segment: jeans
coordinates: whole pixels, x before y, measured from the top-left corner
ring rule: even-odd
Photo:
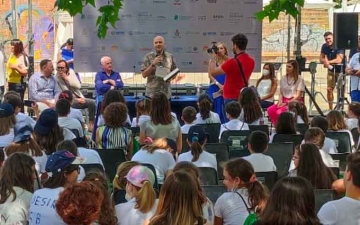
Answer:
[[[10,83],[9,81],[8,86],[9,91],[14,91],[18,93],[19,93],[20,97],[23,103],[24,99],[24,95],[26,90],[26,84],[24,83]],[[22,105],[21,110],[21,112],[24,112],[24,105]]]
[[[73,105],[72,106],[73,108],[78,109],[83,109],[88,108],[89,114],[89,120],[92,122],[94,122],[95,118],[96,102],[95,100],[91,99],[85,98],[85,102],[84,104],[80,104],[75,100]]]
[[[360,102],[360,90],[354,90],[350,92],[351,100],[351,102]]]
[[[224,117],[225,123],[229,121],[227,117],[226,116],[226,112],[225,108],[226,104],[234,101],[237,101],[237,99],[224,99],[223,109],[222,107]]]

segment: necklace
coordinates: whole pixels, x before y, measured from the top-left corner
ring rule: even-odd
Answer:
[[[288,86],[292,86],[294,84],[294,80],[292,80],[289,84],[288,77],[287,75],[286,78],[286,79]]]

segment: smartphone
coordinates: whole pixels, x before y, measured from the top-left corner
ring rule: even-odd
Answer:
[[[24,106],[28,107],[32,107],[33,104],[35,104],[35,102],[30,100],[24,100]]]

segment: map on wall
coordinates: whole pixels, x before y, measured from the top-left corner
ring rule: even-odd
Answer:
[[[159,35],[164,37],[166,51],[172,53],[179,68],[183,72],[203,72],[207,71],[209,56],[206,50],[212,46],[212,42],[222,42],[226,43],[230,56],[233,56],[231,38],[238,33],[246,34],[249,40],[247,52],[254,57],[256,64],[255,71],[260,71],[261,63],[262,21],[257,21],[253,14],[262,9],[262,0],[132,0],[124,0],[123,9],[119,12],[120,18],[116,25],[116,29],[110,27],[106,39],[102,40],[97,37],[96,19],[99,14],[97,10],[90,6],[84,7],[83,14],[74,17],[74,35],[75,67],[78,72],[94,72],[100,70],[100,58],[105,55],[112,57],[114,70],[127,72],[140,71],[141,65],[144,55],[153,50],[153,38]],[[96,0],[96,5],[100,6],[109,1]]]

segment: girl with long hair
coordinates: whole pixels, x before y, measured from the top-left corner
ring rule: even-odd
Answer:
[[[255,224],[260,225],[320,225],[320,222],[315,213],[315,197],[313,188],[310,182],[303,178],[299,177],[285,177],[276,182],[276,183],[272,190],[269,200],[260,216],[259,221]]]
[[[205,151],[204,146],[205,145],[207,140],[206,135],[206,133],[203,126],[192,126],[189,131],[188,134],[187,138],[187,142],[190,148],[190,151],[180,154],[178,158],[178,162],[187,161],[187,162],[191,162],[198,167],[209,167],[213,168],[217,171],[217,162],[215,156]]]
[[[221,74],[214,77],[210,74],[208,74],[208,76],[210,80],[210,85],[208,90],[208,94],[213,100],[213,108],[212,110],[216,112],[219,116],[222,123],[225,122],[225,118],[223,114],[223,109],[224,100],[222,95],[222,91],[225,80],[225,74]],[[225,56],[228,56],[228,51],[226,45],[222,42],[218,42],[216,45],[220,54],[217,55],[215,59],[217,68],[218,67],[220,67],[226,60]]]
[[[275,104],[269,107],[267,111],[272,123],[276,125],[279,115],[284,112],[289,111],[287,106],[289,101],[293,100],[297,100],[301,102],[304,102],[303,95],[305,88],[304,79],[299,75],[299,66],[297,60],[288,60],[286,67],[286,75],[281,78],[280,83],[280,88],[279,99],[278,104]]]
[[[14,139],[14,127],[16,123],[16,120],[14,108],[8,103],[4,103],[0,104],[0,109],[2,113],[0,113],[0,147],[6,147],[12,143]]]
[[[177,142],[177,149],[179,153],[182,148],[182,135],[181,128],[177,119],[171,115],[170,103],[166,95],[162,92],[157,92],[152,95],[151,101],[151,112],[150,114],[151,120],[143,122],[140,127],[140,144],[145,144],[145,140],[148,136],[154,140],[158,138],[167,137]]]
[[[336,180],[336,176],[333,174],[332,170],[325,165],[323,161],[318,148],[313,144],[302,144],[301,146],[296,148],[293,158],[295,166],[295,169],[290,171],[289,176],[298,176],[303,177],[309,181],[315,189],[332,189],[332,183]]]
[[[34,181],[36,178],[36,174],[35,163],[34,159],[26,154],[20,153],[14,153],[6,160],[2,169],[0,181],[0,224],[26,224],[29,219],[29,209],[30,203],[34,190]]]
[[[225,193],[219,197],[215,204],[215,221],[214,225],[224,225],[243,224],[248,216],[253,213],[261,213],[268,199],[268,190],[257,179],[253,167],[249,162],[242,158],[239,158],[228,161],[226,164],[223,171],[224,177],[224,184],[230,192]]]
[[[297,124],[309,124],[309,120],[307,112],[307,109],[304,103],[296,100],[293,100],[288,103],[288,108],[289,112],[293,113]]]
[[[155,167],[157,179],[159,184],[163,184],[165,179],[169,174],[176,164],[172,154],[169,152],[170,148],[168,142],[166,138],[161,138],[154,140],[154,142],[146,145],[142,147],[139,151],[135,153],[131,160],[136,161],[140,163],[147,163],[151,164]]]
[[[336,132],[346,132],[348,133],[350,138],[351,146],[354,147],[355,143],[351,132],[349,130],[346,124],[343,116],[341,112],[336,110],[332,110],[327,114],[326,119],[328,120],[329,124],[329,130],[327,131]]]
[[[207,198],[202,189],[200,183],[200,176],[198,168],[193,163],[183,161],[185,162],[179,162],[174,168],[173,172],[175,173],[179,171],[182,171],[192,176],[195,180],[197,184],[197,189],[200,203],[202,206],[202,217],[207,220],[210,225],[214,224],[214,208],[213,204],[209,198]]]
[[[272,133],[269,138],[269,143],[272,143],[273,137],[277,134],[297,134],[296,127],[296,123],[294,118],[292,114],[288,112],[284,112],[280,114],[278,121],[275,128],[275,132]]]
[[[265,63],[263,67],[262,76],[257,80],[256,85],[257,90],[259,95],[260,95],[261,104],[261,108],[265,108],[266,109],[269,107],[274,104],[274,96],[277,89],[277,82],[274,65],[273,63]]]
[[[155,176],[151,170],[145,166],[140,165],[134,167],[130,170],[126,176],[127,181],[126,190],[126,195],[128,202],[120,204],[115,207],[117,217],[120,225],[126,225],[130,224],[135,225],[142,225],[146,219],[148,219],[154,215],[156,208],[157,204],[156,197],[156,193],[153,187],[155,180]]]
[[[260,125],[261,118],[262,120],[263,118],[263,114],[259,99],[257,95],[253,89],[248,87],[244,87],[246,88],[242,89],[239,98],[239,102],[241,106],[241,112],[239,120],[246,123],[250,125]]]
[[[203,217],[202,207],[201,202],[199,196],[198,187],[196,181],[193,176],[187,173],[182,171],[178,171],[178,172],[171,174],[166,180],[160,191],[158,207],[157,207],[155,215],[147,222],[143,224],[150,225],[193,225],[195,224],[200,225],[210,225]]]
[[[95,222],[99,225],[116,225],[117,223],[117,219],[115,215],[115,213],[114,204],[109,195],[108,189],[108,185],[107,180],[104,176],[104,175],[98,172],[90,172],[84,177],[83,181],[88,181],[96,185],[101,191],[104,197],[104,199],[101,204],[101,209],[99,217],[97,221]]]
[[[210,96],[206,94],[203,94],[199,96],[197,104],[199,109],[199,113],[197,113],[195,122],[193,123],[197,124],[216,123],[221,123],[220,118],[218,114],[212,111],[211,111],[213,107],[213,101],[210,97]]]
[[[145,98],[142,99],[137,101],[135,105],[136,111],[136,117],[132,119],[131,127],[139,127],[143,122],[151,120],[150,115],[151,107],[151,103],[150,99],[149,99],[145,97]]]

